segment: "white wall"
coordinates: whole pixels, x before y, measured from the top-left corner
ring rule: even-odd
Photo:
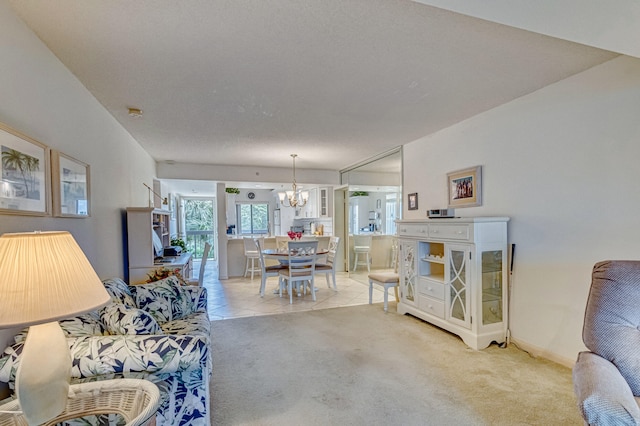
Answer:
[[[89,164],[91,168],[91,187],[92,217],[84,219],[0,215],[0,233],[38,230],[67,230],[72,233],[84,251],[100,277],[123,276],[124,266],[123,209],[128,206],[148,206],[148,192],[142,182],[151,185],[155,172],[155,162],[22,22],[4,2],[0,2],[0,118],[1,122],[49,146]]]
[[[511,328],[513,339],[542,354],[565,364],[574,362],[577,352],[584,348],[581,337],[584,310],[594,263],[607,259],[638,259],[640,255],[640,229],[637,225],[640,199],[637,187],[640,177],[640,60],[628,57],[620,57],[410,144],[404,146],[404,193],[419,192],[420,206],[419,211],[403,211],[406,219],[424,218],[426,209],[447,207],[446,172],[477,165],[483,165],[483,206],[456,210],[459,216],[510,216],[509,241],[517,245],[513,278]]]

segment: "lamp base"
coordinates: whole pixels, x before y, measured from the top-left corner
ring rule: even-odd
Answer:
[[[22,352],[20,363],[16,375],[16,394],[25,418],[30,425],[36,425],[41,424],[57,416],[65,409],[67,401],[71,368],[71,359],[65,335],[57,322],[46,323],[30,326]]]

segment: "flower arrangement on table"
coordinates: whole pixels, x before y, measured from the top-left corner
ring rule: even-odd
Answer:
[[[300,240],[302,236],[302,232],[298,232],[288,231],[287,233],[290,239],[293,240]]]
[[[170,276],[175,276],[182,285],[187,285],[187,284],[181,274],[181,269],[179,268],[172,269],[164,268],[159,268],[147,274],[148,280],[147,278],[146,283],[150,283],[155,282],[161,280]]]

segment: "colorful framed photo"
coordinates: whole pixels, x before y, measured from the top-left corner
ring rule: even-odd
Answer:
[[[418,210],[418,193],[410,193],[412,194],[408,194],[408,210]]]
[[[81,218],[90,217],[91,213],[90,190],[90,169],[89,165],[62,153],[52,149],[53,200],[54,214],[57,217],[72,217]]]
[[[0,123],[0,213],[9,214],[40,216],[50,216],[50,170],[49,148],[43,144]]]
[[[448,208],[470,207],[482,205],[481,170],[482,166],[478,166],[447,173],[448,195]]]

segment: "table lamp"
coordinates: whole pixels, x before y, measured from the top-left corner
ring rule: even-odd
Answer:
[[[52,232],[12,233],[0,236],[0,328],[6,328],[30,326],[23,348],[16,376],[16,394],[23,414],[29,425],[40,424],[56,417],[65,409],[68,395],[71,367],[71,358],[65,335],[57,322],[58,320],[95,310],[107,303],[110,297],[84,254],[69,232]]]

